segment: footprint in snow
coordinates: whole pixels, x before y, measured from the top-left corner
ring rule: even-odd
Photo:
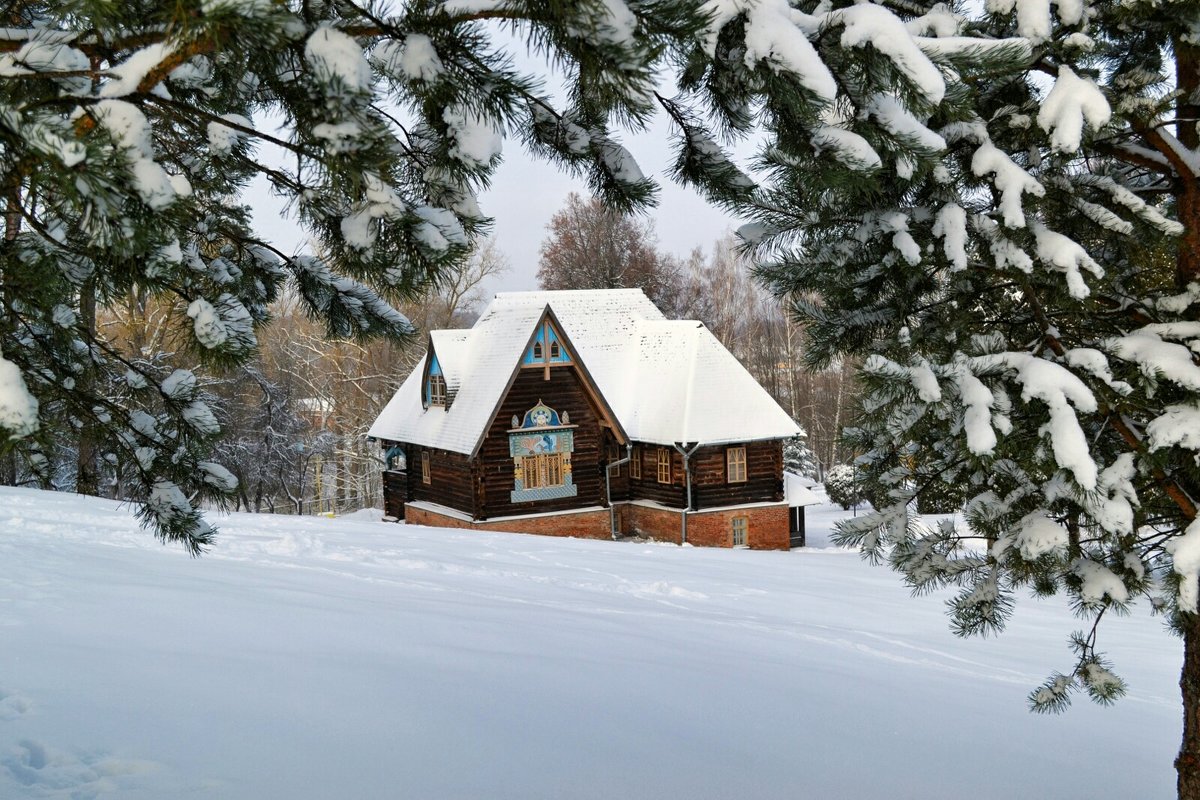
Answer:
[[[39,741],[25,739],[7,752],[0,751],[0,790],[6,777],[30,791],[30,796],[68,796],[72,798],[92,798],[104,795],[119,796],[123,789],[129,789],[138,776],[156,771],[162,766],[154,762],[114,758],[101,754],[74,754],[56,750]]]
[[[26,697],[0,689],[0,721],[7,721],[14,720],[28,713],[32,708],[32,702]]]

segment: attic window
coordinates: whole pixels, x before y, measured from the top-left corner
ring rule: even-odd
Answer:
[[[432,375],[430,378],[430,405],[444,407],[446,404],[446,383],[444,378],[439,375]]]
[[[550,345],[550,355],[552,359],[556,359],[560,358],[561,354],[561,349],[559,343],[556,341],[552,341]]]
[[[533,349],[533,356],[534,360],[541,360],[544,358],[543,353],[543,347],[541,342],[534,342]]]

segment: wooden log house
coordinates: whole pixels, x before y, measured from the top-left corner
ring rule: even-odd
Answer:
[[[386,449],[388,468],[384,476],[385,513],[414,524],[601,538],[635,535],[695,545],[783,549],[802,539],[802,514],[790,513],[784,486],[782,442],[800,429],[700,322],[667,320],[639,289],[500,293],[470,330],[431,331],[422,364],[402,385],[368,433]]]

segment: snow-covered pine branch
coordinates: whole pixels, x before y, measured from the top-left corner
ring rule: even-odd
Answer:
[[[617,140],[616,125],[646,121],[662,65],[692,46],[705,21],[692,3],[600,0],[553,6],[512,1],[429,3],[384,10],[372,5],[191,0],[122,6],[87,0],[69,4],[20,4],[0,41],[0,158],[7,212],[0,298],[0,418],[2,479],[71,487],[72,476],[50,472],[80,438],[79,460],[131,483],[144,520],[162,536],[198,552],[213,536],[197,509],[237,490],[232,475],[210,456],[223,411],[162,382],[175,366],[206,374],[241,366],[253,355],[272,304],[284,291],[296,297],[333,337],[408,337],[414,328],[392,304],[424,296],[470,249],[489,221],[475,198],[502,158],[506,138],[532,141],[529,101],[544,75],[514,68],[507,39],[492,40],[497,24],[515,25],[568,73],[569,107],[560,115],[585,130],[587,170],[606,197],[631,211],[651,201],[655,187]],[[130,296],[163,313],[174,355],[144,354],[95,324],[97,306]],[[266,179],[309,235],[313,253],[285,254],[270,242],[237,197],[255,179]]]
[[[1182,431],[1200,403],[1195,307],[1200,280],[1200,136],[1195,125],[1200,68],[1190,28],[1156,15],[1149,5],[994,1],[980,8],[866,2],[840,9],[831,4],[713,0],[713,22],[700,47],[705,55],[680,85],[716,113],[720,130],[735,135],[759,122],[766,132],[755,196],[734,206],[752,221],[761,274],[807,323],[812,363],[861,362],[861,416],[845,433],[861,478],[882,507],[846,525],[842,540],[891,563],[915,586],[961,585],[951,610],[958,632],[984,632],[1002,627],[1018,588],[1071,595],[1086,616],[1148,598],[1200,653],[1196,508],[1200,484],[1195,438]],[[1123,688],[1086,637],[1073,665],[1030,696],[1035,708],[1061,708],[1076,689],[1106,703]],[[969,528],[914,525],[909,504],[965,508]],[[1200,796],[1200,773],[1181,769],[1181,785]],[[1185,740],[1186,764],[1200,764],[1200,739]],[[1200,709],[1195,691],[1184,706]]]

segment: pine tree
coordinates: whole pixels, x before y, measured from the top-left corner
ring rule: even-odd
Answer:
[[[1060,710],[1077,690],[1104,704],[1126,690],[1098,649],[1099,620],[1140,600],[1167,617],[1184,642],[1184,740],[1177,763],[1179,797],[1200,798],[1200,524],[1195,517],[1200,488],[1200,134],[1200,66],[1195,3],[990,1],[985,8],[890,0],[859,2],[712,2],[712,28],[683,71],[684,95],[665,101],[680,129],[677,175],[755,222],[742,231],[762,263],[760,274],[807,326],[814,367],[861,358],[859,419],[845,437],[878,510],[842,525],[838,539],[894,566],[914,588],[962,587],[949,606],[955,631],[966,636],[1002,629],[1018,593],[1068,593],[1088,625],[1070,638],[1074,662],[1029,695],[1033,710]],[[719,140],[757,127],[766,131],[757,187],[733,166]],[[920,500],[965,506],[969,526],[924,526],[913,510]]]
[[[847,465],[836,465],[828,471],[824,483],[827,496],[830,501],[839,505],[846,510],[863,502],[854,467]]]
[[[221,428],[195,373],[246,364],[280,290],[291,288],[332,337],[409,337],[413,327],[391,304],[419,297],[469,252],[471,240],[488,226],[474,196],[500,160],[502,133],[515,134],[530,150],[586,177],[592,192],[617,209],[635,210],[654,200],[654,187],[616,140],[612,124],[643,124],[651,113],[656,70],[694,38],[704,19],[690,3],[528,2],[284,2],[280,0],[63,0],[7,3],[0,52],[0,183],[6,228],[0,258],[0,477],[64,486],[48,453],[77,449],[81,485],[93,485],[96,462],[133,481],[142,519],[161,537],[199,553],[214,535],[198,508],[223,503],[236,489],[236,478],[210,456]],[[91,324],[91,309],[132,292],[171,306],[173,358],[131,359]],[[249,181],[262,177],[285,198],[321,256],[288,254],[275,247],[237,198]],[[519,72],[490,35],[501,24],[511,26],[568,73],[569,98],[560,109],[540,87],[543,75]]]
[[[784,469],[802,476],[813,477],[817,475],[817,465],[815,456],[807,442],[807,436],[806,432],[801,433],[784,441],[783,446],[783,461]]]

